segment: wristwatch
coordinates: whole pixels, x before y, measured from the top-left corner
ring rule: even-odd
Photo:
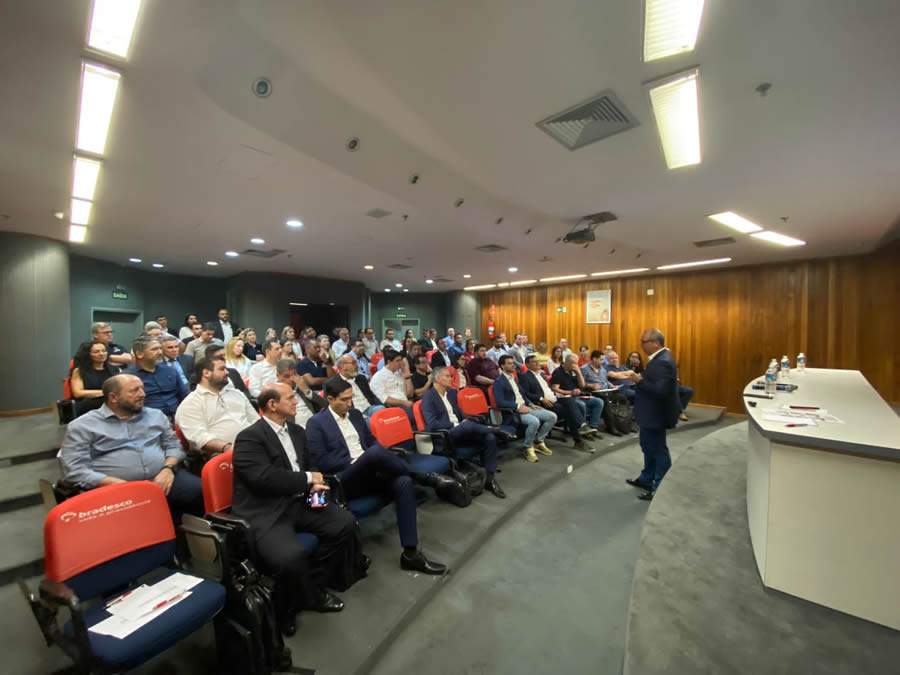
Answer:
[[[173,465],[164,464],[163,469],[169,469],[173,474],[174,476],[177,472],[177,464]]]

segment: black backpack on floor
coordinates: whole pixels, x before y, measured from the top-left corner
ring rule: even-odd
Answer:
[[[487,480],[487,471],[482,467],[477,465],[470,461],[461,459],[455,461],[454,474],[460,474],[458,480],[464,479],[464,484],[468,485],[469,491],[472,497],[480,495],[484,490]]]
[[[612,424],[615,431],[622,434],[629,434],[633,431],[634,418],[632,406],[624,396],[610,396],[607,404],[609,412],[606,418],[607,422]]]

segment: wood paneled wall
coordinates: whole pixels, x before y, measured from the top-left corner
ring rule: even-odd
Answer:
[[[583,343],[597,349],[611,343],[623,358],[630,351],[639,349],[639,335],[647,327],[660,328],[677,358],[681,381],[695,388],[694,402],[727,406],[730,411],[743,412],[740,393],[747,382],[762,373],[771,358],[789,354],[793,363],[798,352],[804,352],[811,367],[859,369],[888,402],[900,402],[900,371],[895,340],[900,333],[900,241],[867,255],[650,276],[482,292],[482,336],[493,304],[496,330],[508,333],[527,332],[531,342],[554,344],[565,336],[575,350]],[[585,323],[585,291],[612,288],[612,324]]]

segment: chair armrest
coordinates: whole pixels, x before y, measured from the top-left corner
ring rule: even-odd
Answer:
[[[206,517],[215,529],[217,527],[226,528],[229,532],[238,529],[250,530],[250,525],[246,520],[235,515],[229,511],[222,511],[206,514]]]
[[[56,607],[66,607],[71,610],[75,611],[80,609],[80,603],[78,598],[72,589],[63,583],[52,581],[48,579],[42,579],[39,588],[40,599],[44,602]]]
[[[392,446],[387,448],[389,450],[394,452],[402,457],[406,457],[410,454],[409,450],[403,447],[399,446]]]

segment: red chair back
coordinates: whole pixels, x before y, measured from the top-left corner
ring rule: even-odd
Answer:
[[[413,410],[416,427],[418,431],[427,431],[425,423],[424,415],[422,411],[422,401],[420,400],[414,403]]]
[[[63,381],[63,400],[71,400],[73,397],[71,385],[71,377],[66,377]]]
[[[426,353],[426,357],[430,365],[433,355],[439,350],[435,349],[434,349],[427,352]]]
[[[104,563],[137,550],[174,540],[175,534],[172,518],[165,495],[157,485],[148,481],[135,481],[105,486],[76,495],[53,508],[46,516],[44,524],[45,576],[52,581],[62,582]]]
[[[484,393],[480,388],[474,387],[466,387],[459,391],[457,397],[457,401],[461,411],[464,415],[469,416],[483,415],[489,412],[488,403]]]
[[[204,508],[207,513],[215,513],[230,507],[232,502],[233,488],[233,450],[212,457],[204,466],[201,473],[201,478],[204,501]]]
[[[377,365],[383,358],[383,353],[381,352],[376,352],[370,361],[370,365],[378,367],[377,366]]]
[[[183,432],[178,424],[174,424],[174,431],[182,446],[182,450],[186,453],[190,452],[190,444]]]
[[[491,409],[497,407],[493,386],[488,388],[488,396]]]
[[[370,419],[370,428],[377,441],[384,447],[392,447],[412,439],[413,431],[408,417],[404,411],[398,408],[385,408],[374,413]]]

